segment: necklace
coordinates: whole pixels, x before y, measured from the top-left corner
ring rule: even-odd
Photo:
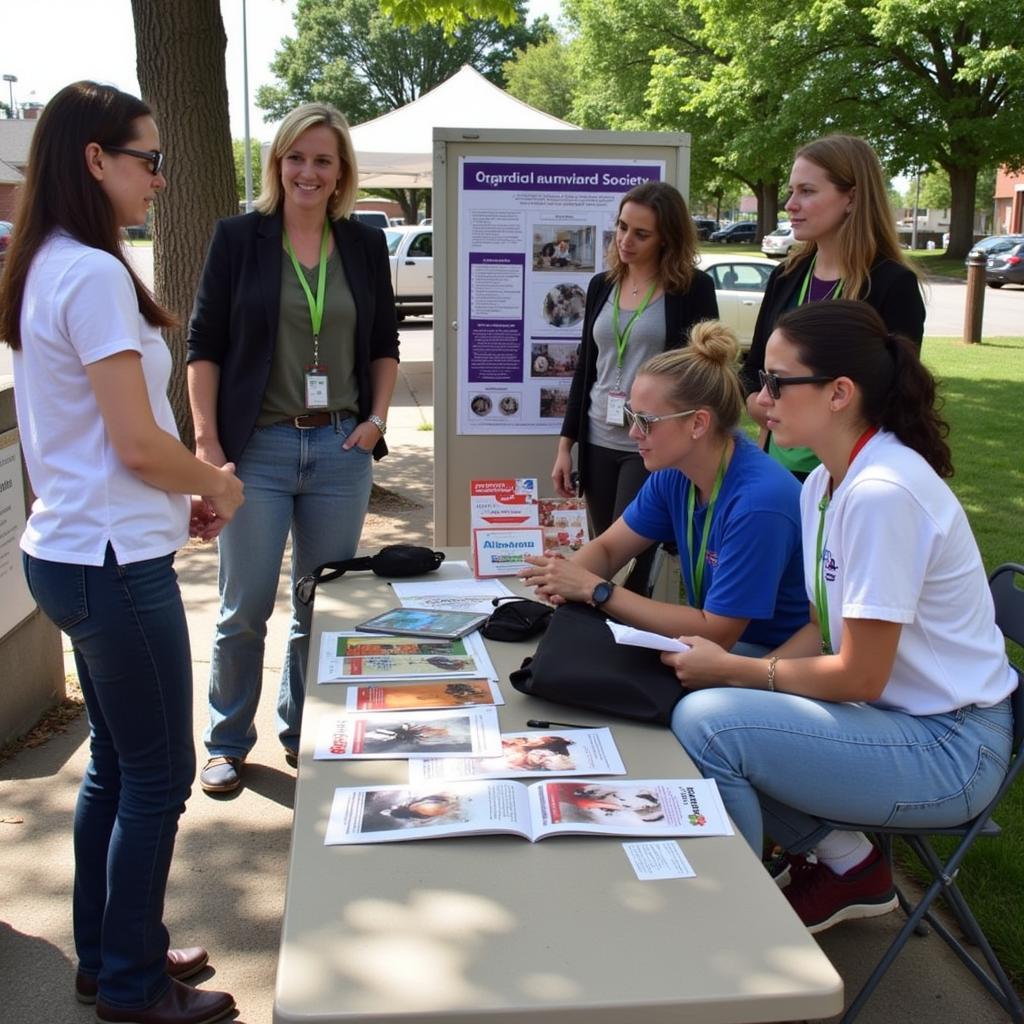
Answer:
[[[641,288],[649,283],[654,278],[648,278],[635,286],[631,288],[631,294],[634,298],[638,295]]]

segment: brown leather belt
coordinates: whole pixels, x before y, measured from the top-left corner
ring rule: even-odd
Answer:
[[[338,414],[327,411],[321,412],[306,414],[284,421],[299,429],[309,429],[332,424]]]

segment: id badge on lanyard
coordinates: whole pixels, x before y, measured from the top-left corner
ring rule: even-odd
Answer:
[[[620,387],[609,392],[607,398],[606,423],[611,425],[620,426],[624,425],[625,419],[625,404],[628,396],[622,391]]]
[[[328,383],[329,379],[326,366],[322,364],[316,364],[306,367],[305,376],[305,402],[306,408],[312,410],[329,408],[329,390]]]
[[[625,406],[628,396],[622,385],[622,371],[624,356],[634,324],[646,308],[657,286],[656,282],[652,282],[641,302],[633,312],[624,330],[620,327],[620,284],[616,284],[613,300],[613,328],[617,352],[617,374],[615,386],[609,392],[607,398],[606,423],[615,426],[625,426]]]

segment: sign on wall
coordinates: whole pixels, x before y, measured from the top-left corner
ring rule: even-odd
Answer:
[[[639,183],[665,179],[665,161],[464,157],[460,159],[458,265],[458,434],[558,434],[566,409],[581,334],[587,286],[593,275],[605,269],[604,254],[613,237],[620,197]]]
[[[26,585],[22,569],[19,542],[26,524],[25,501],[18,430],[11,430],[0,434],[0,637],[4,636],[35,610],[36,606]]]

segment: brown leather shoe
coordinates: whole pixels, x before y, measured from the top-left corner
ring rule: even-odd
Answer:
[[[96,1005],[96,1019],[103,1024],[211,1024],[222,1019],[232,1012],[236,1001],[227,993],[195,989],[172,978],[167,992],[155,1003],[144,1009],[130,1009],[110,1006],[98,999]]]
[[[188,947],[188,948],[168,950],[166,972],[170,977],[181,980],[191,977],[203,969],[209,961],[208,951],[201,947]],[[97,1001],[98,989],[96,976],[85,974],[79,971],[76,975],[75,984],[75,992],[77,1000],[84,1004],[93,1004]]]

